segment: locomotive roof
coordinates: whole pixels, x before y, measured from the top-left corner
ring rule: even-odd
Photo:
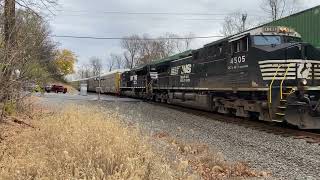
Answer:
[[[156,60],[144,65],[131,69],[133,70],[140,70],[147,66],[152,65],[154,65],[162,63],[171,61],[192,55],[192,51],[194,50],[189,50],[185,51],[181,53],[170,56],[162,59]]]
[[[237,40],[249,34],[252,35],[284,35],[296,37],[301,37],[301,35],[297,32],[294,29],[282,26],[274,26],[263,25],[253,28],[247,30],[230,36],[224,38],[213,42],[208,44],[204,45],[204,47],[210,46],[216,44],[218,44],[222,42],[225,42]],[[282,28],[287,30],[286,33],[282,32],[277,32]],[[266,31],[268,28],[274,30],[278,30],[276,31]]]
[[[186,51],[185,51],[181,53],[177,54],[161,59],[153,61],[150,63],[148,64],[151,65],[157,64],[170,61],[178,59],[189,56],[190,55],[192,55],[192,50],[188,50]]]

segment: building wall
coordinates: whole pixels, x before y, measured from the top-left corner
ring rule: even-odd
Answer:
[[[268,25],[281,26],[285,26],[290,27],[294,29],[299,33],[300,33],[302,37],[305,42],[308,42],[319,48],[320,48],[320,6],[318,6],[301,12],[290,16],[285,18],[280,19],[276,21],[266,24]]]

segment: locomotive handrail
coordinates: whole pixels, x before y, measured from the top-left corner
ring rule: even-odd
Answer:
[[[282,89],[283,91],[283,86],[284,80],[285,80],[289,70],[290,66],[290,64],[288,64],[286,71],[283,78],[282,79],[280,86],[280,97],[282,101],[283,97],[283,92]]]
[[[272,87],[275,79],[278,74],[278,72],[280,69],[282,65],[280,64],[279,64],[274,76],[273,77],[269,87],[269,102],[271,105],[272,101]]]

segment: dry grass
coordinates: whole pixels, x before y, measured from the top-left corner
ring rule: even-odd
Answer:
[[[208,145],[199,143],[189,143],[180,141],[175,138],[171,137],[168,133],[164,132],[160,132],[153,135],[154,138],[158,138],[163,140],[172,145],[178,152],[182,157],[188,161],[188,163],[193,169],[196,172],[204,179],[209,179],[207,180],[216,179],[220,179],[249,178],[263,178],[270,177],[272,173],[262,171],[260,172],[251,169],[247,163],[243,162],[238,162],[232,163],[226,161],[222,153],[217,152],[211,149],[209,149]]]
[[[14,116],[9,117],[5,124],[0,124],[0,173],[0,179],[200,179],[232,179],[236,178],[269,177],[270,173],[253,171],[246,163],[239,162],[231,163],[226,161],[221,153],[210,150],[208,146],[204,144],[183,142],[171,137],[169,133],[163,132],[156,133],[151,138],[143,137],[137,127],[129,123],[125,125],[120,122],[117,115],[104,109],[94,108],[88,110],[87,106],[76,106],[70,107],[63,112],[53,112],[35,105],[36,98],[29,98],[26,111],[28,115],[18,114],[19,119]],[[166,151],[166,146],[174,151]],[[163,146],[157,149],[157,145]]]
[[[191,176],[187,172],[187,166],[181,165],[174,167],[163,158],[153,151],[147,140],[140,135],[139,131],[133,128],[129,128],[119,123],[115,116],[110,113],[103,113],[93,110],[88,110],[83,107],[72,107],[61,113],[33,121],[34,128],[26,128],[18,135],[9,137],[4,141],[0,143],[0,168],[0,179],[185,179],[195,177]]]

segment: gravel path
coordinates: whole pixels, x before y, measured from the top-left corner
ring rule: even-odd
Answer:
[[[126,99],[107,98],[100,103],[104,108],[116,111],[123,116],[125,120],[137,123],[144,129],[151,133],[156,132],[166,132],[173,136],[189,141],[205,143],[215,150],[223,153],[227,161],[242,161],[247,162],[255,169],[272,172],[273,177],[280,179],[320,179],[320,145],[309,144],[302,140],[297,140],[290,137],[284,137],[244,127],[212,120],[204,117],[200,117],[176,110],[160,106],[153,105],[144,102]],[[66,103],[70,101],[74,103],[85,101],[89,99],[78,101],[72,98],[67,101],[65,97],[57,98],[50,98],[51,96],[43,99],[45,103]],[[96,104],[93,100],[91,102]]]

